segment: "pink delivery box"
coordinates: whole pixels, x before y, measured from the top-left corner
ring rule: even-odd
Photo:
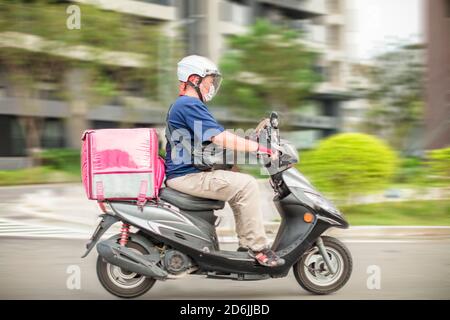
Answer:
[[[81,156],[82,178],[88,199],[101,201],[108,200],[137,200],[142,203],[149,199],[157,198],[165,173],[164,161],[158,155],[158,138],[156,130],[152,128],[139,128],[135,129],[112,129],[90,130],[85,131],[82,137],[82,149]]]

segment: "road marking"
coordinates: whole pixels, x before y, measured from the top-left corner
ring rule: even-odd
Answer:
[[[48,236],[62,238],[88,238],[89,234],[83,230],[79,230],[61,227],[51,227],[40,225],[34,224],[24,223],[14,220],[0,219],[0,236],[9,236],[32,237],[44,237]]]

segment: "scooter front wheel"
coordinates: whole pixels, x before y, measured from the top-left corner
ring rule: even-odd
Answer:
[[[347,282],[351,276],[353,264],[351,254],[345,245],[340,241],[332,237],[322,236],[322,240],[334,272],[330,271],[318,247],[314,246],[304,254],[301,258],[293,267],[293,271],[296,279],[302,288],[314,294],[323,295],[334,293],[343,287]]]
[[[98,278],[103,287],[113,295],[123,298],[134,298],[142,295],[152,288],[156,281],[155,279],[146,277],[142,275],[122,269],[107,262],[100,256],[98,256],[97,263],[97,272]],[[130,239],[127,244],[127,247],[140,254],[145,255],[149,253],[143,246],[135,242]],[[120,239],[120,237],[114,236],[114,238]]]

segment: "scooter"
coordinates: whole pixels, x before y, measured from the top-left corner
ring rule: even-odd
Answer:
[[[270,117],[270,124],[263,129],[258,137],[260,142],[266,138],[279,153],[276,166],[268,156],[261,158],[270,175],[270,182],[275,194],[273,200],[281,218],[281,224],[271,249],[286,261],[284,265],[275,267],[262,266],[244,250],[230,251],[221,250],[216,232],[217,218],[213,211],[222,209],[226,203],[221,201],[196,197],[182,193],[167,187],[161,189],[159,199],[149,202],[141,208],[134,201],[109,201],[98,203],[103,212],[100,216],[101,220],[87,245],[83,259],[96,246],[99,255],[97,261],[97,274],[100,282],[106,290],[116,296],[124,298],[133,298],[145,294],[156,282],[183,277],[187,275],[199,275],[211,279],[226,279],[246,281],[286,277],[292,266],[295,278],[301,287],[314,294],[322,295],[334,293],[346,284],[352,274],[352,257],[345,245],[337,239],[322,235],[325,231],[333,227],[345,229],[349,226],[341,212],[314,188],[311,183],[292,165],[298,162],[298,152],[287,142],[279,139],[278,116],[274,111]],[[122,228],[120,233],[106,240],[99,241],[106,231],[116,222],[122,222]],[[130,227],[134,227],[138,231],[131,233]]]

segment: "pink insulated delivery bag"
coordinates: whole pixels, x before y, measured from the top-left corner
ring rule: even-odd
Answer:
[[[82,178],[88,199],[101,201],[108,200],[137,200],[139,205],[143,205],[147,200],[157,198],[165,173],[164,162],[158,155],[158,138],[156,130],[152,128],[139,128],[135,129],[106,129],[85,131],[82,137],[82,152],[81,156]]]

